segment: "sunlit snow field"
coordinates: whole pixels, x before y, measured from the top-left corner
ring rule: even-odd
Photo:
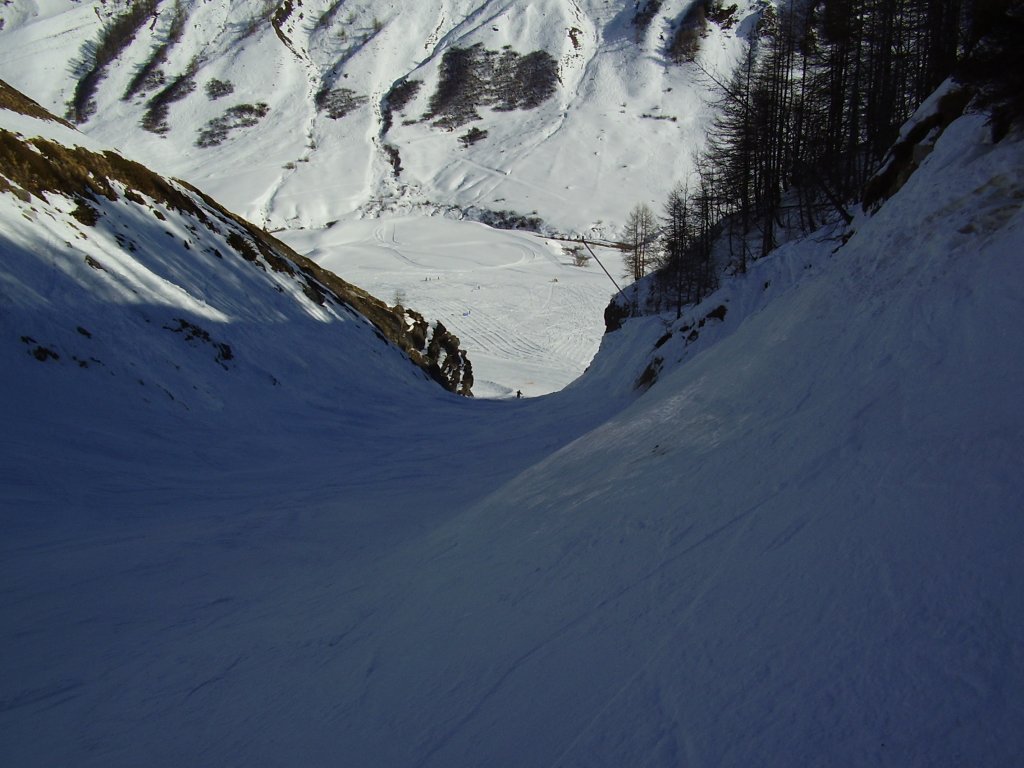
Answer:
[[[496,230],[477,223],[440,218],[400,217],[357,221],[322,230],[278,233],[286,242],[327,268],[391,304],[400,301],[457,334],[473,365],[476,397],[505,397],[520,391],[526,396],[536,396],[561,389],[581,374],[595,355],[604,329],[603,312],[616,288],[594,260],[577,267],[563,244],[530,233]],[[596,254],[618,281],[622,268],[621,253],[603,248]]]

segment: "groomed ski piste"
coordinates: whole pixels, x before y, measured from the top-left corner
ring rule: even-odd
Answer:
[[[590,247],[602,264],[606,263],[616,280],[610,280],[581,244],[543,238],[533,233],[496,230],[476,222],[456,221],[441,217],[406,216],[368,219],[333,229],[279,234],[297,250],[390,303],[402,302],[454,332],[469,352],[475,374],[474,394],[479,397],[537,396],[560,390],[580,375],[594,356],[604,330],[603,311],[622,282],[622,254],[614,248]],[[578,267],[569,249],[575,247],[586,261]]]
[[[1019,140],[991,145],[981,116],[953,122],[911,180],[873,216],[860,215],[845,246],[829,231],[787,244],[684,315],[633,319],[604,337],[587,373],[558,392],[524,399],[464,399],[441,391],[355,317],[325,313],[273,276],[197,259],[204,239],[173,214],[142,217],[134,255],[113,237],[136,209],[101,200],[102,223],[93,230],[73,223],[63,202],[2,194],[3,439],[0,446],[0,753],[9,765],[698,766],[803,765],[1014,765],[1024,753],[1024,570],[1020,565],[1024,528],[1024,357],[1021,353],[1024,154]],[[393,259],[415,258],[417,240],[435,237],[434,223],[397,222],[353,231],[353,248],[400,246]],[[554,263],[501,234],[489,265],[504,271]],[[173,317],[190,317],[234,353],[222,366],[203,342],[163,327]],[[0,111],[6,129],[82,143],[57,128]],[[635,387],[656,356],[661,370],[649,389]]]

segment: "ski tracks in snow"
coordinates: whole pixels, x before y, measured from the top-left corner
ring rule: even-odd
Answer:
[[[675,641],[684,634],[686,624],[695,610],[715,583],[718,572],[726,568],[724,559],[721,565],[713,572],[702,574],[702,581],[697,585],[687,584],[693,592],[684,598],[685,602],[678,611],[664,611],[665,616],[671,616],[672,629],[665,631],[663,637],[646,656],[633,673],[608,697],[548,768],[561,768],[572,754],[596,728],[603,717],[647,675],[657,662],[661,660]],[[576,619],[573,623],[579,623],[590,616],[598,614],[640,587],[656,579],[673,582],[668,590],[663,587],[661,591],[675,591],[675,579],[670,572],[672,566],[698,550],[725,535],[737,535],[736,527],[753,516],[760,508],[780,494],[777,490],[707,533],[696,541],[663,559],[638,577]],[[689,764],[700,764],[692,745],[685,743]]]
[[[437,316],[459,336],[463,346],[472,354],[473,350],[485,351],[489,354],[505,359],[523,361],[546,361],[550,353],[545,347],[524,333],[524,329],[509,318],[508,313],[483,310],[474,311],[465,304],[453,301],[442,301],[437,306]]]

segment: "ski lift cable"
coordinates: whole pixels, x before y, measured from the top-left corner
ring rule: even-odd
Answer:
[[[601,268],[615,287],[618,293],[628,305],[628,300],[622,290],[603,264],[598,258],[588,242],[581,237],[579,241],[584,244],[591,255]]]

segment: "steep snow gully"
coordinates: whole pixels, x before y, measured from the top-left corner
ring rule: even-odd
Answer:
[[[318,355],[287,327],[222,328],[248,343],[275,338],[296,347],[286,386],[272,387],[240,367],[223,375],[219,398],[193,398],[190,411],[131,382],[32,358],[16,339],[6,341],[0,498],[5,533],[0,546],[0,753],[7,765],[698,766],[803,765],[910,766],[1016,766],[1024,753],[1024,472],[1024,357],[1019,333],[1024,313],[1024,153],[1019,143],[989,144],[979,117],[954,122],[907,185],[841,247],[822,236],[788,244],[681,319],[637,318],[606,337],[587,374],[561,392],[530,400],[462,401],[422,382],[367,340],[361,369],[343,351]],[[656,352],[663,362],[657,381],[642,395],[632,386]],[[681,329],[720,304],[729,307],[693,340]]]

